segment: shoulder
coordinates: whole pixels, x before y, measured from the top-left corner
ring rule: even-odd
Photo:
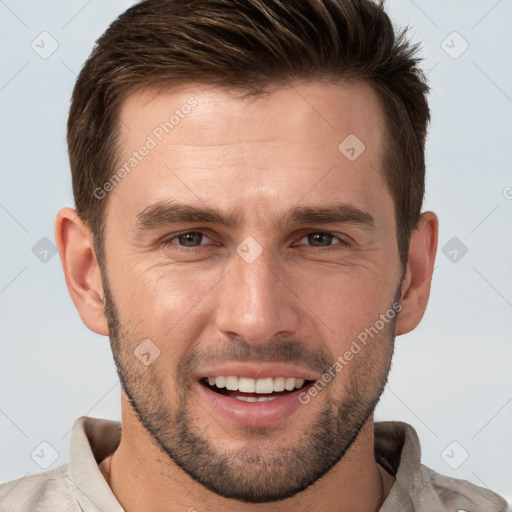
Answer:
[[[43,512],[80,512],[70,481],[68,464],[64,464],[56,468],[40,473],[25,476],[0,485],[0,511],[5,512],[18,512],[36,510]]]
[[[433,470],[421,464],[420,472],[423,476],[423,480],[431,484],[426,487],[426,495],[432,493],[431,498],[436,500],[441,510],[451,510],[453,506],[466,510],[480,510],[488,512],[507,512],[510,510],[508,504],[501,496],[490,490],[476,485],[466,480],[453,478],[440,474]]]
[[[382,507],[380,512],[429,512],[433,511],[444,512],[466,511],[471,512],[510,512],[505,500],[497,494],[485,488],[477,486],[466,480],[453,478],[440,474],[421,463],[421,449],[418,436],[415,430],[412,426],[402,422],[377,422],[375,426],[375,454],[377,462],[395,477],[395,481]]]

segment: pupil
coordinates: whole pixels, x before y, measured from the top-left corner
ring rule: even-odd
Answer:
[[[325,233],[315,233],[309,235],[310,239],[308,240],[313,244],[311,245],[315,245],[315,242],[320,242],[320,245],[322,245],[322,241],[327,243],[323,245],[329,245],[332,240],[332,235]]]
[[[186,233],[178,236],[181,244],[188,246],[192,246],[197,245],[193,242],[200,242],[201,233],[197,232],[189,232],[191,233]]]

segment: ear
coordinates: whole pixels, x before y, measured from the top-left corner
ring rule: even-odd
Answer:
[[[396,325],[396,334],[401,335],[412,331],[420,322],[425,312],[429,297],[431,282],[438,242],[438,217],[432,212],[426,212],[421,215],[418,227],[412,232],[410,241],[408,262],[402,288],[401,301],[402,308],[399,313]]]
[[[104,313],[103,298],[104,297],[100,269],[97,262],[91,230],[82,222],[75,209],[64,208],[57,213],[55,224],[55,237],[69,292],[81,318],[88,328],[101,335],[108,336],[108,324]]]

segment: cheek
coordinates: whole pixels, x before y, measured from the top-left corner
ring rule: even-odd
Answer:
[[[180,269],[161,266],[138,272],[133,269],[128,273],[129,277],[118,281],[116,302],[118,306],[121,325],[134,334],[153,339],[163,348],[170,346],[179,353],[179,341],[193,340],[201,326],[201,317],[206,315],[204,308],[208,295],[222,276],[221,272],[195,272],[184,266]]]
[[[341,268],[332,270],[329,274],[302,276],[299,282],[294,285],[293,289],[306,307],[304,313],[310,317],[315,324],[315,328],[324,334],[329,343],[332,355],[336,356],[344,352],[354,339],[367,328],[373,326],[381,314],[385,314],[390,307],[393,300],[396,284],[395,279],[391,280],[382,272],[367,268]]]
[[[134,337],[149,338],[155,341],[162,350],[172,346],[172,359],[179,359],[195,341],[204,337],[208,328],[208,335],[216,336],[214,323],[215,311],[228,301],[228,295],[233,288],[228,280],[236,278],[235,273],[226,272],[230,266],[186,263],[181,265],[161,264],[146,266],[136,262],[132,264],[127,260],[111,270],[111,284],[121,323]],[[382,272],[381,264],[325,266],[317,262],[308,262],[297,266],[282,266],[280,277],[284,288],[282,307],[293,308],[300,319],[298,330],[319,338],[315,343],[324,344],[334,357],[345,352],[347,346],[366,328],[372,325],[390,307],[396,285],[394,272]]]

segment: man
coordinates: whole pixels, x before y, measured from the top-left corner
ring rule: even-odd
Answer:
[[[383,7],[367,0],[308,0],[284,3],[279,0],[146,0],[127,10],[102,36],[76,82],[68,124],[68,141],[76,209],[64,208],[57,215],[55,233],[69,291],[85,325],[98,334],[109,336],[122,387],[122,423],[84,417],[77,420],[72,433],[69,464],[0,486],[1,510],[88,511],[411,511],[506,511],[506,501],[487,489],[440,475],[421,464],[418,438],[412,426],[398,422],[373,423],[373,412],[387,381],[396,336],[409,332],[419,324],[427,304],[437,245],[438,221],[434,213],[421,211],[424,189],[424,145],[429,113],[426,97],[428,89],[412,49],[403,37],[396,37]]]

